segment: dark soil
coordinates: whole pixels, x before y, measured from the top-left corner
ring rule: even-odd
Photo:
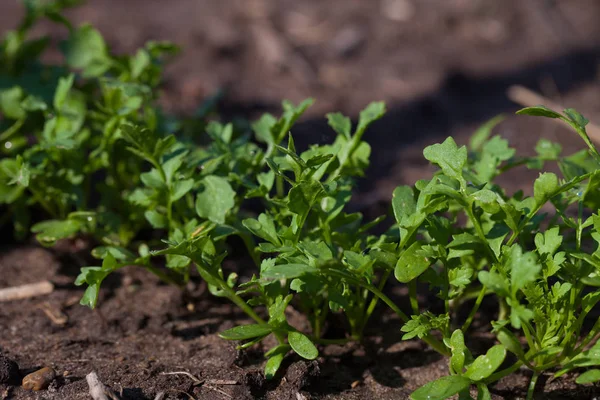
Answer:
[[[250,322],[230,304],[222,303],[209,295],[200,284],[184,296],[178,289],[164,285],[144,271],[131,268],[112,275],[103,290],[99,307],[95,312],[76,304],[82,291],[72,285],[73,262],[61,262],[62,255],[33,245],[14,249],[5,249],[0,260],[0,288],[49,279],[57,286],[55,292],[41,298],[2,304],[0,311],[1,353],[19,364],[21,376],[44,366],[53,367],[59,376],[48,390],[34,394],[16,386],[0,385],[0,399],[89,399],[85,375],[95,370],[103,382],[122,394],[124,399],[153,399],[160,392],[166,392],[168,399],[184,399],[191,395],[199,399],[379,399],[404,399],[416,388],[447,373],[447,361],[417,341],[400,342],[400,321],[387,313],[375,316],[363,345],[329,346],[321,347],[321,357],[312,363],[291,357],[275,381],[265,381],[262,374],[261,347],[240,353],[233,343],[222,340],[215,334],[236,324]],[[571,376],[546,383],[540,399],[587,399],[600,394],[600,388],[576,387]],[[503,380],[493,388],[494,398],[516,398],[524,395],[529,373],[524,371]],[[470,347],[484,352],[491,344],[493,339],[477,334]],[[288,311],[290,323],[301,329],[306,329],[306,323],[291,306]],[[205,384],[197,385],[189,376],[168,374],[174,372],[189,372]],[[391,288],[396,300],[404,304],[402,290]],[[59,321],[49,315],[66,315],[67,321]]]
[[[184,46],[184,53],[168,68],[162,103],[172,112],[189,113],[205,98],[224,88],[226,93],[217,108],[226,117],[252,117],[263,111],[277,112],[282,97],[297,101],[310,96],[319,100],[293,132],[299,145],[330,141],[331,135],[321,115],[334,110],[354,116],[371,100],[387,100],[390,112],[369,131],[367,138],[374,148],[369,179],[361,182],[353,204],[370,218],[386,212],[394,186],[408,184],[432,172],[420,153],[424,146],[452,134],[463,144],[478,125],[498,113],[511,113],[518,108],[504,94],[510,84],[523,84],[584,113],[592,121],[600,122],[598,63],[600,52],[600,3],[595,0],[560,1],[426,0],[415,1],[335,0],[278,1],[250,0],[159,0],[96,0],[70,13],[76,22],[89,21],[99,28],[116,51],[130,51],[149,39],[168,39]],[[50,279],[57,289],[43,298],[0,304],[0,354],[18,362],[21,376],[43,366],[52,366],[60,376],[47,390],[36,394],[0,383],[0,399],[89,399],[85,375],[95,370],[102,381],[129,399],[153,399],[161,391],[169,398],[226,399],[405,399],[413,389],[447,373],[447,362],[415,341],[400,342],[399,321],[386,312],[375,316],[363,345],[323,346],[318,361],[289,360],[275,381],[267,382],[263,379],[261,347],[240,353],[233,344],[219,339],[215,333],[247,321],[234,307],[210,296],[200,282],[186,295],[138,269],[125,269],[107,279],[98,309],[93,312],[76,304],[83,291],[72,284],[82,258],[68,253],[73,244],[55,252],[32,245],[2,249],[0,260],[0,288]],[[496,131],[521,150],[529,153],[540,136],[560,141],[568,152],[582,148],[578,139],[554,122],[524,117],[509,117]],[[600,387],[576,386],[571,375],[556,381],[539,382],[540,399],[589,399],[600,395]],[[529,372],[520,371],[498,383],[492,390],[495,399],[524,397]],[[511,189],[531,192],[531,180],[538,172],[521,170],[501,180]],[[15,26],[20,10],[17,1],[0,1],[0,30]],[[289,320],[300,330],[307,325],[291,307]],[[485,351],[492,339],[478,335],[472,346]],[[197,385],[186,375],[164,375],[185,370],[205,383]],[[39,29],[60,39],[62,31],[45,25]],[[483,329],[494,305],[477,318]],[[389,287],[397,300],[404,305],[401,289]],[[221,384],[229,379],[237,384]]]

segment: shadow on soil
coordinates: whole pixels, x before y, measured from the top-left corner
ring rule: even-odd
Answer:
[[[559,93],[563,94],[598,78],[600,58],[600,48],[570,52],[569,53],[530,67],[490,76],[478,77],[469,76],[459,71],[450,73],[436,92],[403,104],[391,104],[385,116],[371,127],[366,138],[372,148],[371,165],[367,176],[384,177],[398,161],[397,156],[398,150],[416,141],[429,137],[442,137],[449,134],[453,128],[470,123],[482,123],[499,114],[507,112],[514,112],[520,108],[506,97],[506,91],[509,86],[519,84],[540,92],[541,81],[549,79],[554,82]],[[296,146],[301,150],[313,143],[331,143],[335,136],[324,118],[316,118],[298,123],[293,130]],[[226,98],[219,104],[219,112],[227,119],[234,117],[255,117],[257,113],[268,111],[276,114],[280,112],[278,104],[271,104],[259,99],[249,104],[235,103]],[[368,192],[376,181],[371,179],[360,181],[359,191]],[[365,106],[367,101],[377,99],[365,99]]]

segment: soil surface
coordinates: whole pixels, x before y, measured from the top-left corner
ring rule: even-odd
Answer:
[[[280,100],[313,97],[318,101],[293,131],[299,146],[314,142],[329,142],[332,136],[321,115],[338,110],[354,117],[371,100],[386,100],[390,111],[366,135],[374,150],[368,179],[361,182],[353,204],[370,218],[386,212],[394,186],[410,184],[432,172],[420,153],[424,146],[452,135],[463,144],[480,123],[502,112],[509,115],[519,107],[506,98],[506,89],[513,84],[525,85],[564,105],[578,109],[592,121],[600,122],[598,67],[600,52],[600,3],[595,0],[560,1],[480,0],[308,0],[304,1],[226,0],[149,0],[96,0],[69,13],[75,22],[93,22],[117,52],[131,51],[147,40],[171,40],[183,46],[183,52],[168,69],[162,102],[169,111],[191,114],[204,98],[225,90],[217,110],[226,117],[253,117],[264,111],[277,113]],[[247,321],[235,308],[210,296],[200,282],[184,294],[138,269],[125,269],[107,279],[97,311],[92,311],[77,304],[83,290],[71,284],[85,257],[85,247],[76,242],[51,251],[32,244],[6,247],[0,251],[0,288],[48,279],[56,285],[53,293],[44,297],[0,304],[0,353],[17,362],[22,375],[44,366],[52,366],[60,376],[47,390],[34,394],[16,386],[0,385],[0,399],[90,399],[85,375],[95,370],[103,383],[122,393],[123,399],[153,399],[162,391],[168,399],[405,399],[417,387],[447,373],[447,362],[415,341],[400,342],[400,322],[388,313],[375,314],[363,345],[321,347],[321,357],[313,363],[291,358],[274,381],[266,382],[263,377],[261,347],[240,353],[233,344],[219,339],[215,333]],[[524,153],[530,153],[536,141],[542,136],[562,143],[567,153],[582,148],[580,140],[553,121],[510,116],[495,130]],[[539,383],[540,399],[591,399],[600,395],[599,386],[576,386],[571,375],[562,379]],[[495,399],[524,397],[529,373],[520,371],[498,383],[492,390]],[[15,26],[21,11],[18,1],[0,1],[0,32]],[[535,171],[520,170],[503,178],[502,183],[530,193]],[[49,32],[58,40],[65,35],[59,28],[43,24],[37,33]],[[301,330],[307,325],[290,306],[290,321]],[[401,288],[391,286],[387,289],[400,304],[406,305]],[[472,345],[485,350],[492,340],[482,335]],[[485,327],[486,308],[478,317],[479,326]],[[195,379],[173,372],[189,372]],[[243,259],[236,268],[244,270]]]

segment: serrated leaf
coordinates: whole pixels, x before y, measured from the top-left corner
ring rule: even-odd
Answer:
[[[305,335],[299,332],[291,331],[288,335],[288,341],[292,349],[299,355],[304,358],[309,360],[313,360],[317,358],[319,353],[317,349],[310,339]]]
[[[521,247],[517,245],[513,245],[510,250],[510,254],[508,259],[508,263],[511,272],[510,281],[513,293],[522,288],[529,283],[534,281],[537,277],[541,269],[541,267],[537,261],[536,255],[532,252],[523,253]]]
[[[375,121],[379,119],[385,114],[386,108],[384,102],[372,102],[364,109],[360,112],[358,125],[356,129],[355,135],[361,136],[369,125]]]
[[[546,173],[541,174],[536,180],[534,184],[534,197],[538,205],[544,204],[546,202],[555,194],[559,187],[558,177],[553,173]]]
[[[351,122],[349,118],[340,113],[327,113],[327,118],[329,126],[335,130],[338,134],[350,139],[351,135]]]
[[[75,285],[79,286],[87,283],[88,287],[79,303],[94,309],[97,303],[100,287],[103,280],[112,272],[120,267],[113,256],[109,252],[104,260],[101,267],[85,267],[81,268],[81,271],[75,281]]]
[[[509,291],[508,284],[504,278],[499,274],[495,272],[485,271],[480,271],[478,275],[479,280],[482,284],[496,293],[501,296],[508,295]]]
[[[208,219],[213,222],[221,224],[225,223],[225,218],[227,214],[235,205],[235,193],[226,179],[215,175],[208,175],[201,181],[205,189],[198,194],[196,200],[196,212],[200,217]]]
[[[460,182],[464,182],[462,172],[467,160],[467,149],[463,146],[458,148],[453,138],[449,136],[442,144],[436,144],[426,147],[423,152],[424,157],[432,163],[438,165],[447,176],[456,179]]]
[[[535,242],[537,250],[541,254],[547,254],[551,256],[557,251],[561,244],[563,239],[559,232],[559,227],[554,227],[549,229],[543,233],[537,233],[535,237]]]
[[[84,24],[75,31],[71,35],[64,45],[64,50],[67,64],[72,68],[83,69],[85,77],[101,76],[110,67],[111,63],[106,46],[101,34],[89,24]]]

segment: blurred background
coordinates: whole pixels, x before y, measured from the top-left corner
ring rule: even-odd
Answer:
[[[202,101],[222,90],[224,94],[218,108],[225,119],[239,116],[253,118],[265,111],[278,113],[282,98],[296,102],[313,96],[317,101],[293,133],[300,143],[327,142],[332,137],[323,117],[325,112],[340,111],[353,117],[370,101],[386,100],[390,112],[376,124],[366,137],[373,147],[372,164],[369,181],[362,182],[357,201],[366,206],[387,202],[395,186],[426,176],[430,170],[420,154],[424,146],[453,134],[463,144],[479,125],[502,112],[509,116],[496,130],[525,154],[532,152],[534,145],[541,136],[563,143],[567,152],[581,148],[579,140],[552,121],[510,116],[520,107],[507,97],[507,89],[516,84],[522,85],[563,106],[576,108],[593,122],[600,122],[600,0],[205,0],[90,0],[87,4],[70,11],[69,15],[76,24],[90,22],[102,32],[112,49],[118,52],[131,52],[148,40],[170,40],[181,46],[182,52],[167,69],[161,102],[170,112],[192,114]],[[1,0],[0,5],[0,32],[15,28],[23,11],[18,0]],[[56,26],[44,25],[38,28],[59,40],[66,33]],[[525,173],[507,182],[519,189]]]

